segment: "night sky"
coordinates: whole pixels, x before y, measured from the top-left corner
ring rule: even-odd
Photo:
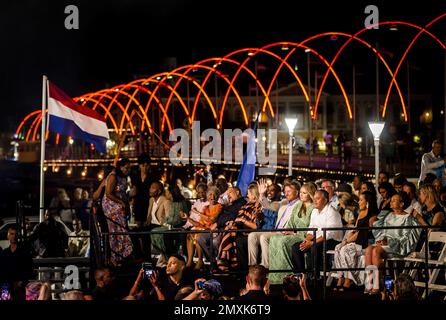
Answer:
[[[298,41],[322,31],[343,31],[352,33],[362,28],[365,17],[364,9],[367,4],[376,4],[380,11],[380,21],[395,19],[409,21],[422,25],[446,11],[446,2],[441,0],[425,0],[415,4],[404,1],[354,1],[322,1],[276,0],[272,1],[232,0],[221,1],[167,0],[122,0],[56,1],[2,0],[0,14],[0,38],[2,44],[0,54],[0,101],[3,114],[1,118],[2,131],[14,130],[20,120],[26,113],[39,108],[41,101],[41,78],[44,73],[71,96],[75,96],[125,82],[164,70],[163,57],[176,57],[179,65],[195,62],[203,58],[225,55],[233,50],[249,46],[261,46],[274,41]],[[444,54],[437,48],[415,51],[411,57],[421,69],[418,84],[415,89],[421,92],[434,91],[439,95],[443,94],[444,78],[436,74],[437,79],[432,79],[432,72],[444,69]],[[80,30],[66,30],[64,26],[65,16],[64,7],[71,4],[78,6],[80,14]],[[446,21],[442,21],[441,28],[432,29],[444,40]],[[383,42],[393,46],[392,40],[383,38]]]

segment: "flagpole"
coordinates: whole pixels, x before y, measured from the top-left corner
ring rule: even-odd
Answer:
[[[379,84],[379,63],[378,54],[376,57],[376,64],[375,68],[376,76],[376,104],[377,112],[376,121],[380,121],[380,110]],[[376,42],[376,50],[379,52],[378,42],[377,44]]]
[[[41,133],[41,147],[40,170],[40,192],[39,213],[40,211],[39,220],[42,223],[44,219],[44,171],[45,149],[46,127],[46,117],[47,101],[48,85],[47,76],[44,75],[42,81],[42,110]]]

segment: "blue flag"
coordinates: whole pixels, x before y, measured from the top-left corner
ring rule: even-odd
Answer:
[[[254,180],[255,176],[256,151],[256,134],[258,123],[258,118],[254,125],[253,132],[252,130],[248,139],[247,148],[239,174],[236,185],[241,189],[242,196],[246,196],[248,187],[250,183]]]

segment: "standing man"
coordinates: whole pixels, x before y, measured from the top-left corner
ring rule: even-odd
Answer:
[[[332,134],[328,131],[327,132],[324,136],[324,141],[325,143],[328,156],[331,157],[333,153],[333,138]]]
[[[420,186],[428,173],[432,173],[439,177],[437,170],[444,166],[445,162],[443,158],[441,158],[441,154],[442,146],[439,140],[435,140],[432,144],[432,150],[428,153],[423,154],[421,163],[420,178],[419,176],[418,186]]]
[[[134,219],[136,226],[133,231],[145,231],[144,224],[146,222],[150,196],[149,195],[149,190],[152,183],[160,180],[159,175],[151,171],[150,164],[151,160],[149,155],[146,153],[141,153],[138,157],[138,170],[131,176],[132,186],[131,194],[133,194],[132,202],[133,206]],[[150,241],[148,235],[132,236],[134,242],[135,256],[150,259],[150,248],[146,248]]]

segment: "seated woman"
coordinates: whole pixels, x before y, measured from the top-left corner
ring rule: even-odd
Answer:
[[[380,229],[372,230],[376,241],[374,245],[369,245],[365,252],[365,264],[367,275],[365,286],[366,286],[364,293],[371,294],[378,294],[380,285],[379,268],[384,264],[384,259],[390,255],[405,256],[415,249],[420,236],[420,229]],[[390,203],[391,211],[381,211],[378,216],[378,220],[374,223],[373,227],[419,226],[419,222],[413,218],[410,214],[403,211],[410,205],[410,199],[406,193],[401,192],[392,196]],[[367,268],[374,265],[377,268]]]
[[[193,204],[189,213],[185,212],[181,212],[181,216],[183,220],[186,220],[186,224],[184,224],[182,228],[187,229],[194,227],[194,224],[190,222],[190,220],[197,221],[200,219],[200,215],[203,211],[203,210],[208,204],[206,197],[207,189],[207,185],[203,183],[199,183],[196,187],[196,200]]]
[[[360,258],[364,249],[368,247],[368,230],[352,230],[347,232],[342,242],[335,247],[334,262],[334,268],[360,268]],[[364,191],[359,197],[359,213],[358,218],[356,221],[355,227],[359,228],[372,226],[370,223],[370,218],[377,215],[378,211],[376,203],[375,196],[370,191]],[[335,290],[343,291],[345,288],[350,288],[352,280],[357,285],[362,284],[359,271],[338,271],[337,273],[339,277]]]
[[[248,187],[247,198],[248,200],[246,204],[241,207],[235,219],[226,222],[225,230],[244,229],[257,229],[257,220],[262,220],[262,206],[259,199],[260,197],[257,184],[252,184]],[[236,239],[239,237],[247,237],[246,234],[229,232],[223,234],[222,239],[219,246],[217,262],[218,268],[222,271],[226,271],[230,268],[238,268],[237,249],[237,244]]]
[[[380,184],[379,183],[378,189],[380,196],[381,194],[382,199],[381,203],[378,205],[378,209],[381,210],[391,210],[390,204],[392,196],[396,194],[396,191],[392,185],[388,182],[384,182]]]
[[[340,196],[338,196],[340,208],[340,213],[342,218],[342,222],[344,226],[353,226],[355,223],[356,217],[358,213],[358,208],[357,197],[351,194],[343,192]]]
[[[436,191],[434,186],[429,184],[425,184],[420,187],[419,194],[419,200],[422,206],[421,214],[415,211],[414,210],[413,215],[421,225],[426,226],[436,226],[440,227],[440,230],[444,230],[446,221],[445,220],[445,213],[443,208],[439,203],[438,194]]]
[[[209,230],[211,225],[215,222],[218,216],[221,212],[223,207],[218,201],[220,194],[220,190],[213,186],[208,189],[206,194],[208,205],[203,208],[203,212],[199,215],[197,220],[188,220],[188,222],[195,226],[191,230]],[[196,249],[198,261],[195,267],[196,270],[200,270],[203,265],[203,252],[200,246],[197,242],[197,234],[188,234],[187,239],[187,251],[188,257],[186,267],[191,267],[193,263],[193,257]]]
[[[305,231],[299,231],[297,232],[282,232],[282,234],[275,234],[270,238],[269,251],[269,266],[270,270],[292,270],[291,251],[292,246],[302,241],[305,237]],[[301,188],[299,194],[300,199],[299,203],[295,206],[288,223],[285,227],[289,228],[307,228],[310,222],[311,213],[313,209],[313,197],[316,190],[315,185],[306,183]],[[283,273],[277,272],[270,272],[268,277],[271,284],[278,284],[282,283]]]

